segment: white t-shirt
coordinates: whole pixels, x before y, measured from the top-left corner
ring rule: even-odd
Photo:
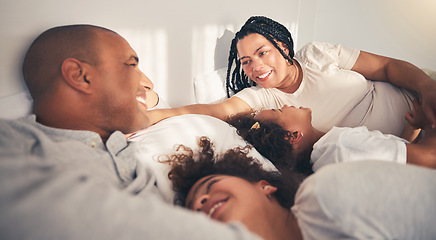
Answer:
[[[199,138],[203,136],[207,137],[213,142],[215,154],[221,154],[232,148],[239,147],[243,147],[248,144],[237,134],[236,129],[220,119],[205,115],[193,114],[188,114],[165,119],[151,126],[136,133],[128,138],[129,142],[135,142],[137,150],[136,154],[140,162],[146,166],[156,175],[156,184],[163,199],[169,203],[174,203],[175,194],[168,176],[170,166],[162,161],[168,159],[166,157],[176,153],[176,149],[181,145],[192,149],[195,159],[198,155],[199,148],[198,143]],[[255,148],[250,148],[248,155],[256,159],[268,170],[275,170],[274,165],[260,154]]]
[[[408,164],[404,165],[384,162],[368,161],[332,164],[321,169],[307,178],[300,186],[296,195],[295,205],[291,209],[297,220],[305,240],[314,239],[436,239],[436,229],[435,225],[436,215],[436,170]]]
[[[353,127],[364,125],[370,129],[400,136],[406,124],[405,115],[410,110],[408,101],[404,94],[410,93],[385,82],[368,81],[360,74],[350,70],[354,65],[360,53],[359,50],[336,44],[314,42],[307,45],[295,54],[295,58],[301,65],[303,72],[303,79],[299,88],[293,94],[285,93],[275,88],[265,89],[259,86],[244,89],[235,95],[249,104],[255,110],[280,108],[284,105],[308,107],[312,109],[312,123],[314,127],[322,131],[326,132],[334,126]]]
[[[316,171],[328,164],[344,162],[350,162],[368,160],[374,160],[400,163],[405,164],[407,160],[407,152],[405,143],[408,143],[408,141],[390,134],[383,134],[379,131],[369,131],[366,127],[362,126],[361,127],[349,128],[342,128],[334,127],[329,131],[314,144],[311,156],[311,161],[313,165],[313,170]]]

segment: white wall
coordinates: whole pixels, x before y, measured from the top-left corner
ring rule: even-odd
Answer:
[[[23,55],[30,43],[39,33],[53,26],[80,23],[95,24],[115,30],[127,39],[140,57],[140,67],[147,76],[154,82],[156,91],[173,106],[179,106],[194,102],[192,82],[194,76],[212,71],[226,66],[230,41],[233,37],[233,31],[238,30],[250,15],[266,15],[286,25],[296,34],[296,26],[299,0],[274,0],[273,4],[260,0],[213,0],[153,1],[133,0],[129,1],[109,0],[81,0],[71,1],[49,0],[28,1],[22,0],[0,0],[0,98],[20,92],[25,89],[20,72],[20,67]]]
[[[44,30],[59,25],[79,23],[86,23],[104,26],[117,31],[129,41],[140,57],[140,67],[152,80],[158,93],[174,107],[194,103],[194,96],[192,82],[194,76],[225,67],[231,38],[250,15],[266,15],[286,25],[293,35],[297,49],[312,40],[343,43],[349,46],[376,53],[406,60],[422,68],[436,69],[436,0],[274,0],[269,2],[262,0],[216,0],[153,1],[133,0],[125,2],[117,0],[79,0],[73,1],[51,0],[0,0],[0,98],[23,91],[25,87],[21,78],[20,69],[23,54],[33,39]]]
[[[342,43],[349,46],[375,53],[405,60],[410,62],[421,68],[436,70],[436,0],[430,0],[317,0],[302,0],[301,11],[305,19],[299,19],[299,48],[304,44],[312,40]]]

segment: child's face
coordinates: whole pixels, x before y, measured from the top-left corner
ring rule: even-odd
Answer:
[[[186,208],[196,211],[201,211],[211,218],[222,222],[237,221],[243,223],[246,227],[255,232],[265,226],[264,222],[271,213],[268,210],[269,200],[265,191],[260,182],[252,183],[238,177],[223,175],[209,175],[197,181],[190,190],[186,199]]]
[[[256,116],[257,119],[262,120],[268,120],[278,124],[284,129],[291,132],[296,131],[303,131],[307,129],[312,127],[311,122],[312,117],[310,108],[306,108],[300,107],[301,108],[296,108],[292,106],[290,107],[286,105],[281,108],[282,109],[264,110],[260,111]]]

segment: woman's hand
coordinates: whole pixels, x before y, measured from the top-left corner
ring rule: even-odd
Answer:
[[[415,128],[419,128],[423,129],[429,122],[426,117],[423,110],[424,110],[420,100],[419,99],[415,99],[413,102],[413,107],[412,111],[407,113],[405,117],[409,124]]]
[[[420,95],[421,93],[421,102],[420,104],[424,115],[431,128],[435,129],[436,127],[436,81],[433,81],[433,82],[421,88]]]

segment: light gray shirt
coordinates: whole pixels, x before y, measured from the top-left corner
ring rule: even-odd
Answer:
[[[240,225],[231,224],[227,225],[210,220],[204,216],[166,203],[162,200],[155,183],[155,175],[135,158],[135,144],[127,142],[122,132],[114,132],[104,144],[99,135],[93,132],[57,129],[44,126],[35,121],[35,115],[30,117],[13,121],[0,120],[0,239],[258,239]]]

